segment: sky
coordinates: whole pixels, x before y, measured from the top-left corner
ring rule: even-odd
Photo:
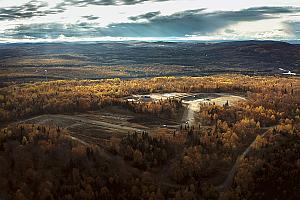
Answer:
[[[103,41],[110,40],[114,41],[131,40],[198,40],[202,41],[215,40],[300,40],[300,0],[53,0],[49,1],[39,0],[0,0],[0,42],[45,42],[68,41]]]

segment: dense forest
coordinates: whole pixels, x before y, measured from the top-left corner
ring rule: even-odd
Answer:
[[[0,89],[0,121],[9,121],[35,115],[46,113],[56,113],[65,112],[84,111],[96,109],[107,105],[128,103],[122,101],[121,97],[125,97],[134,94],[138,94],[158,92],[190,92],[194,93],[201,92],[233,92],[242,93],[250,92],[250,95],[265,95],[269,94],[269,98],[275,93],[281,93],[285,97],[297,92],[299,86],[293,87],[293,83],[299,80],[296,78],[264,77],[256,77],[233,75],[221,75],[219,76],[195,77],[184,77],[180,78],[170,77],[164,77],[148,79],[121,80],[119,79],[106,79],[98,81],[60,81],[40,82],[29,84],[19,84],[6,87]],[[269,101],[269,104],[281,106],[285,102],[276,102],[276,105]],[[264,98],[268,98],[268,96],[258,96],[257,99]]]
[[[109,199],[173,199],[177,200],[212,199],[297,199],[300,195],[300,78],[230,75],[226,75],[198,77],[162,77],[147,79],[122,80],[118,79],[75,81],[57,81],[15,84],[0,89],[0,119],[2,126],[0,137],[0,199]],[[111,137],[106,146],[77,137],[73,132],[56,125],[36,124],[23,121],[29,118],[45,114],[65,113],[71,115],[78,112],[83,113],[116,106],[157,119],[165,118],[176,119],[184,108],[181,99],[171,98],[140,102],[128,101],[127,97],[139,94],[162,93],[173,93],[228,93],[244,96],[247,101],[241,101],[233,104],[227,103],[220,105],[213,102],[200,104],[200,110],[195,113],[196,123],[183,123],[175,128],[157,128],[149,132],[129,132],[125,134]]]

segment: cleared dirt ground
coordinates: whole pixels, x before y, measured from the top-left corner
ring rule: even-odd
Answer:
[[[102,109],[98,111],[93,111],[84,113],[62,114],[50,114],[42,115],[25,120],[20,122],[41,124],[42,125],[47,125],[58,126],[61,128],[65,128],[71,131],[72,135],[77,138],[77,136],[86,141],[89,140],[89,142],[94,139],[97,143],[108,142],[112,138],[122,138],[126,133],[141,132],[146,131],[150,133],[154,130],[158,128],[163,127],[163,124],[169,124],[170,126],[177,127],[180,123],[173,119],[158,118],[158,117],[146,115],[147,114],[138,114],[123,108],[114,106],[108,108]]]
[[[39,124],[56,126],[70,130],[72,136],[86,142],[108,147],[113,139],[119,140],[128,133],[147,131],[150,134],[160,131],[165,130],[165,132],[177,130],[179,129],[181,124],[185,124],[196,125],[198,122],[193,115],[200,110],[200,104],[207,103],[215,103],[219,105],[224,105],[228,100],[229,104],[233,104],[240,100],[245,101],[244,97],[227,94],[215,93],[202,93],[198,94],[186,93],[166,93],[162,94],[156,93],[155,94],[143,95],[136,95],[131,97],[127,97],[128,100],[141,101],[158,101],[162,99],[174,98],[182,100],[183,108],[179,110],[176,118],[158,117],[153,115],[136,113],[122,107],[114,106],[109,107],[96,111],[82,113],[64,114],[48,114],[35,117],[20,122],[23,122]]]

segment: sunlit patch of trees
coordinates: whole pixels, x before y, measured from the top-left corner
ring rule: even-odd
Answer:
[[[137,113],[142,113],[151,114],[156,116],[175,117],[178,115],[178,111],[182,106],[181,102],[179,100],[173,99],[166,99],[168,100],[164,100],[145,102],[133,102],[135,101],[129,102],[125,102],[121,105],[124,105],[122,106],[129,109]]]
[[[205,178],[216,176],[219,172],[219,168],[228,169],[237,158],[240,152],[253,141],[259,133],[259,128],[254,120],[247,119],[243,119],[231,126],[229,126],[226,121],[217,120],[216,124],[211,127],[193,127],[185,126],[181,128],[183,129],[175,133],[174,139],[176,142],[176,138],[180,138],[184,140],[183,150],[179,155],[179,160],[174,160],[171,166],[171,177],[178,183],[192,182],[195,180],[205,180]]]

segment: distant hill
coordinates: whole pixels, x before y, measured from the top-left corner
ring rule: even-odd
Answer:
[[[269,74],[280,74],[279,68],[284,68],[300,74],[300,45],[283,42],[273,41],[236,41],[234,42],[210,43],[184,42],[110,42],[88,43],[39,43],[31,44],[27,43],[17,44],[0,44],[0,69],[12,69],[16,70],[39,67],[50,68],[55,67],[84,69],[81,67],[89,67],[118,66],[131,67],[130,71],[123,69],[121,75],[110,74],[111,77],[119,76],[122,77],[124,73],[127,73],[125,77],[136,77],[166,75],[195,75],[221,73]],[[90,76],[87,71],[82,78],[99,78],[107,76],[98,76],[94,73]],[[144,67],[152,67],[148,73],[143,74]]]

